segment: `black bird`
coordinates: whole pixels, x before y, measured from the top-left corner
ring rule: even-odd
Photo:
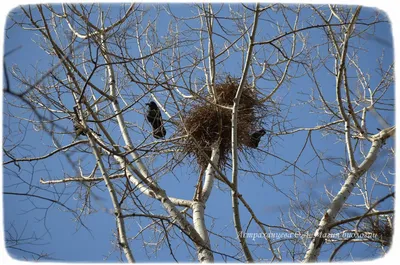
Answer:
[[[162,117],[161,112],[156,103],[152,101],[149,101],[151,102],[145,104],[148,106],[147,112],[147,116],[146,114],[147,119],[152,126],[153,130],[153,136],[158,139],[163,138],[165,137],[166,133],[166,131],[163,125]]]
[[[262,137],[266,134],[266,130],[262,128],[263,129],[258,130],[250,135],[250,142],[249,147],[253,148],[257,148]]]

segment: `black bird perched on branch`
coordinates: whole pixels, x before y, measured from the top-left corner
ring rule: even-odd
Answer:
[[[163,125],[163,122],[161,112],[156,103],[152,101],[149,101],[151,102],[145,104],[148,106],[147,112],[147,116],[146,114],[147,119],[152,126],[153,130],[153,136],[158,139],[163,138],[165,137],[166,133],[166,131]]]
[[[253,148],[257,148],[262,137],[266,134],[266,130],[262,128],[263,129],[258,130],[250,135],[250,142],[249,147]]]

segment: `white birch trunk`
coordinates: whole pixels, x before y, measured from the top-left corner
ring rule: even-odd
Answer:
[[[376,160],[378,154],[381,147],[387,138],[391,137],[395,132],[395,127],[391,127],[383,130],[379,133],[370,138],[373,140],[367,156],[357,169],[353,172],[349,173],[345,182],[338,193],[333,200],[328,209],[320,221],[319,225],[315,232],[312,240],[305,255],[303,262],[313,262],[317,261],[320,251],[325,240],[323,236],[330,232],[330,225],[334,222],[337,215],[350,195],[356,184],[360,178],[373,164]]]
[[[207,229],[205,223],[204,212],[205,206],[211,192],[213,186],[215,175],[215,170],[213,164],[218,166],[219,156],[219,140],[212,145],[211,163],[209,163],[205,172],[205,178],[203,187],[201,197],[199,201],[194,201],[192,205],[193,217],[193,224],[195,229],[202,239],[206,247],[202,247],[198,249],[198,258],[200,262],[205,263],[210,263],[214,262],[214,258],[211,249],[211,247]]]
[[[214,262],[214,259],[213,254],[211,251],[210,245],[210,241],[208,236],[208,232],[205,224],[204,213],[205,204],[203,202],[195,201],[192,206],[193,214],[193,219],[194,227],[195,229],[203,240],[206,247],[202,247],[198,248],[198,258],[201,263],[210,263]]]
[[[206,203],[208,199],[212,189],[215,177],[215,170],[212,164],[213,164],[218,167],[219,157],[220,159],[219,148],[219,141],[217,141],[212,148],[211,159],[211,163],[209,163],[205,172],[205,176],[204,185],[202,191],[202,196],[201,201],[205,203]]]

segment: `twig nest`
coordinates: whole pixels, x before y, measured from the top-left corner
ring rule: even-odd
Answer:
[[[209,94],[205,96],[205,100],[198,102],[186,113],[184,123],[179,130],[179,135],[189,135],[183,144],[183,150],[187,155],[194,156],[199,166],[203,167],[207,165],[211,154],[211,146],[220,136],[221,140],[219,147],[220,153],[219,167],[224,167],[230,158],[232,125],[231,123],[232,113],[231,109],[239,84],[239,80],[228,76],[225,81],[215,85],[214,90],[214,95]],[[240,100],[237,124],[237,143],[239,150],[250,146],[251,134],[261,122],[256,114],[262,105],[257,99],[256,93],[250,85],[245,83]],[[204,157],[204,153],[209,158]],[[225,107],[217,106],[220,105]]]

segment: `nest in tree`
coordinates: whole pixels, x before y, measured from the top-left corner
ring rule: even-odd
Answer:
[[[372,216],[366,218],[367,227],[366,232],[370,232],[375,234],[378,235],[378,236],[381,241],[382,245],[386,246],[390,246],[392,242],[393,230],[391,225],[386,221],[381,220],[378,218],[373,218]]]
[[[239,80],[229,77],[224,81],[214,86],[215,96],[210,95],[206,95],[206,100],[200,102],[195,105],[186,113],[184,122],[179,131],[179,135],[188,135],[183,145],[184,153],[194,156],[199,166],[203,167],[207,165],[211,154],[211,145],[220,138],[220,143],[219,147],[220,155],[219,166],[224,166],[229,159],[231,147],[231,124],[232,112],[230,109],[221,107],[216,105],[232,107],[233,103],[239,84]],[[237,124],[237,144],[239,151],[250,146],[250,134],[255,131],[261,122],[260,121],[257,114],[262,106],[258,100],[255,92],[249,84],[245,83],[242,92],[239,105]],[[216,104],[213,103],[216,99]]]

